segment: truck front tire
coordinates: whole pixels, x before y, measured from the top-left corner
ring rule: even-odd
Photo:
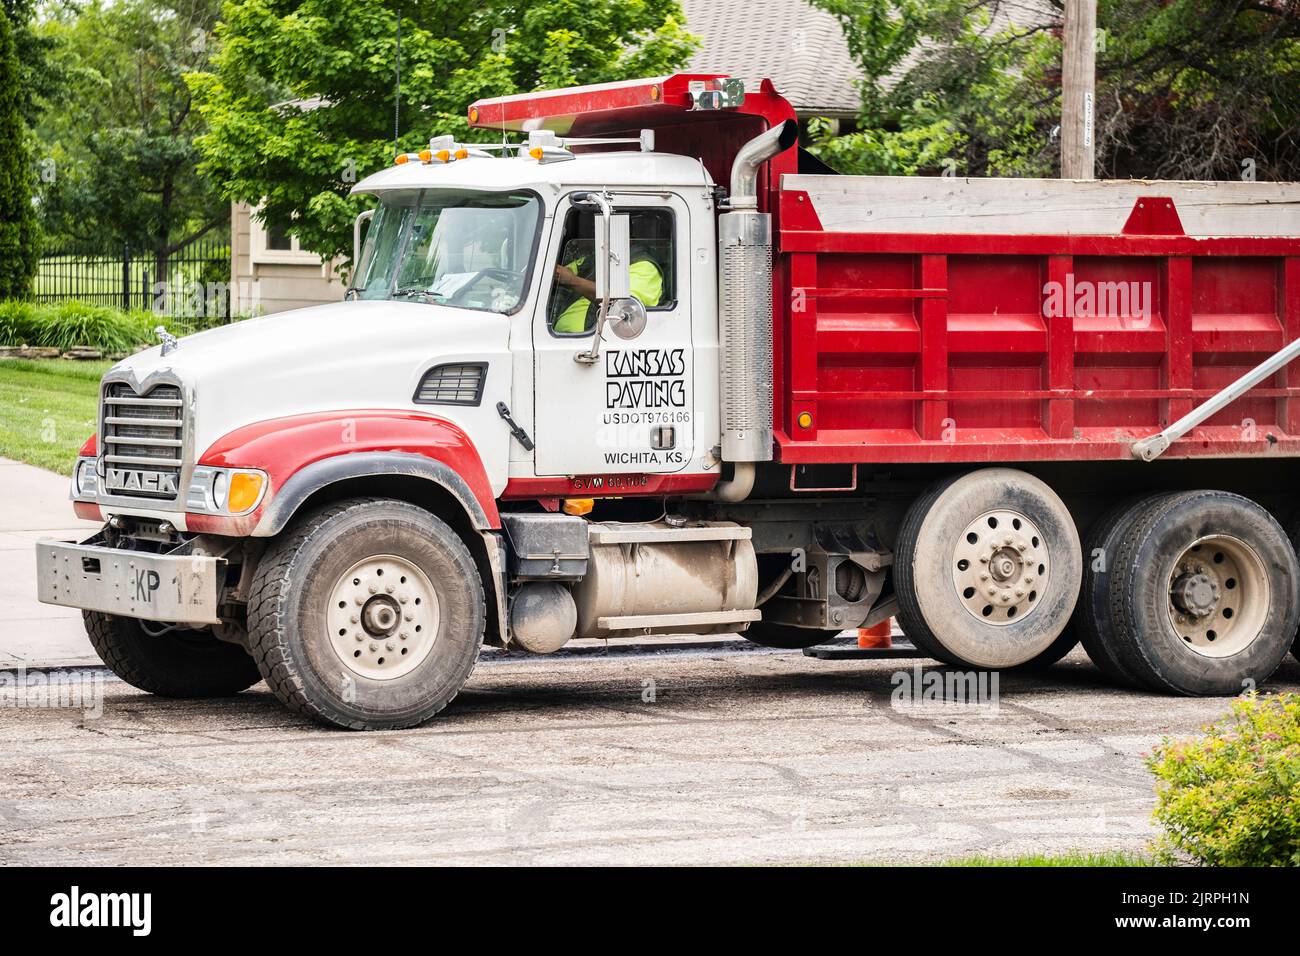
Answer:
[[[485,626],[484,590],[471,553],[455,531],[428,511],[404,502],[385,499],[352,499],[335,503],[300,518],[268,547],[259,564],[248,605],[250,645],[260,670],[273,692],[291,709],[324,724],[356,730],[399,729],[424,723],[446,707],[461,689],[477,661]]]
[[[126,683],[154,695],[184,699],[214,698],[236,694],[259,682],[261,677],[253,658],[239,645],[220,640],[205,632],[182,628],[166,630],[170,625],[92,611],[83,611],[83,620],[90,642],[109,669]]]
[[[951,664],[999,670],[1025,664],[1048,652],[1067,626],[1078,596],[1082,570],[1080,541],[1071,515],[1058,496],[1040,479],[1012,468],[986,468],[941,482],[915,502],[908,511],[899,534],[894,567],[900,626],[919,649]]]

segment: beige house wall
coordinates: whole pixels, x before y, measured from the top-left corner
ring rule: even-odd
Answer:
[[[267,314],[343,300],[345,288],[334,272],[335,261],[324,262],[314,254],[296,249],[289,251],[266,250],[265,230],[252,214],[253,207],[247,203],[233,203],[231,209],[231,298],[232,314]]]

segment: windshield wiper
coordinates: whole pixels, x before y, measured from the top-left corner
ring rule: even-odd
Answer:
[[[417,295],[433,296],[438,295],[423,287],[411,287],[413,288],[398,289],[393,291],[390,297],[411,297]]]

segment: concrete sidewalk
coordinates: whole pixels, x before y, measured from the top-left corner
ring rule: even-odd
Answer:
[[[36,570],[34,545],[40,538],[86,539],[99,525],[75,518],[69,498],[69,477],[0,457],[0,669],[18,666],[49,666],[101,663],[84,634],[80,611],[41,604],[36,600]]]

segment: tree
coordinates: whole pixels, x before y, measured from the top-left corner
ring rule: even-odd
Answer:
[[[23,87],[21,66],[8,9],[0,7],[0,299],[27,295],[35,270],[39,251],[37,226],[33,208],[32,168],[27,143],[28,134],[22,115]]]
[[[64,78],[53,55],[54,40],[33,27],[38,0],[0,0],[0,6],[8,16],[18,59],[20,88],[25,91],[20,108],[29,127],[35,126],[42,112],[57,95]]]
[[[680,27],[681,12],[675,0],[482,0],[477,4],[430,0],[232,0],[226,4],[214,69],[188,78],[209,131],[199,139],[206,171],[227,199],[260,204],[264,220],[286,227],[305,246],[327,258],[351,253],[351,221],[366,204],[347,195],[356,179],[390,164],[395,151],[418,151],[432,135],[449,133],[468,140],[492,137],[468,128],[465,109],[476,98],[544,88],[662,74],[687,61],[695,40]],[[401,28],[401,96],[394,105],[399,8]]]
[[[1053,134],[1060,121],[1061,1],[1053,0],[1036,11],[1028,4],[1000,0],[812,0],[838,17],[864,78],[860,132],[834,137],[828,124],[815,125],[815,152],[844,172],[933,173],[945,167],[971,175],[1056,176],[1060,149]],[[1211,179],[1242,176],[1243,164],[1263,179],[1300,179],[1300,0],[1099,0],[1096,117],[1098,175],[1108,177]]]
[[[206,66],[221,0],[91,0],[86,4],[58,10],[43,26],[44,35],[56,42],[56,57],[65,76],[65,91],[56,109],[47,111],[37,131],[42,150],[42,213],[47,232],[62,239],[108,246],[126,244],[153,255],[155,276],[166,278],[168,259],[188,242],[229,222],[228,208],[201,175],[194,139],[203,128],[183,75]]]

